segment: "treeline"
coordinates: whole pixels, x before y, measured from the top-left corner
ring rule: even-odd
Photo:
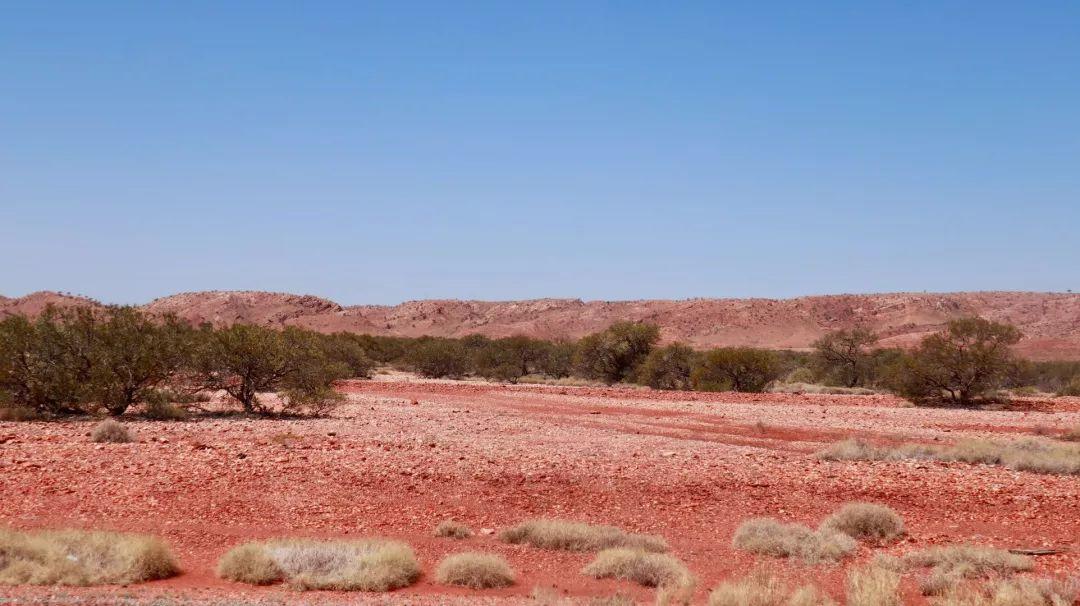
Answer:
[[[337,333],[329,335],[292,327],[279,330],[250,325],[192,327],[170,316],[150,318],[133,307],[112,307],[101,310],[51,308],[34,320],[16,316],[0,320],[0,408],[52,415],[105,412],[119,416],[136,404],[160,412],[173,403],[192,403],[208,391],[224,391],[244,413],[324,414],[341,400],[332,383],[344,378],[368,378],[377,366],[391,366],[434,378],[480,377],[509,382],[574,378],[605,383],[635,383],[658,389],[759,392],[778,382],[889,390],[922,405],[968,406],[999,396],[998,390],[1018,387],[1080,396],[1080,362],[1026,362],[1013,357],[1009,348],[1021,338],[1017,328],[977,318],[957,320],[910,351],[878,347],[878,336],[864,329],[835,331],[816,341],[809,353],[734,347],[697,351],[679,342],[659,347],[660,329],[649,323],[621,322],[577,340],[548,341],[521,336],[493,339],[474,334],[460,339],[428,337],[408,338]]]

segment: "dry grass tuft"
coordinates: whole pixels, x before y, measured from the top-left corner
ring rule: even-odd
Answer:
[[[536,519],[527,521],[502,531],[499,536],[505,542],[515,544],[525,544],[542,549],[576,551],[598,551],[604,549],[619,547],[654,552],[664,552],[668,550],[666,541],[658,536],[628,533],[615,527],[551,519]]]
[[[174,576],[179,570],[175,560],[165,544],[159,539],[144,535],[74,530],[23,532],[0,529],[0,584],[62,585],[83,586],[113,584],[124,585]]]
[[[1080,442],[1080,426],[1070,429],[1065,431],[1059,438],[1064,441],[1076,442]]]
[[[883,568],[869,567],[855,570],[848,574],[846,606],[901,606],[901,598],[899,592],[900,574]]]
[[[933,602],[935,606],[1072,606],[1080,594],[1080,582],[1075,580],[1069,581],[1046,579],[1032,579],[1020,578],[994,582],[981,586],[968,584],[954,588]]]
[[[658,588],[654,602],[655,606],[689,606],[692,602],[697,585],[697,579],[692,575],[688,575],[681,581],[674,584],[663,585]]]
[[[908,567],[921,568],[931,568],[930,574],[920,581],[920,590],[925,595],[944,595],[953,591],[963,579],[986,578],[993,576],[1007,576],[1017,572],[1030,570],[1033,566],[1031,558],[990,547],[967,545],[937,547],[912,552],[903,556],[903,562]]]
[[[590,599],[589,604],[591,606],[635,606],[635,601],[631,596],[621,593],[617,593],[610,596],[596,597]]]
[[[857,545],[855,540],[844,534],[826,529],[816,531],[799,524],[787,524],[771,518],[754,518],[745,522],[737,529],[731,545],[736,549],[777,557],[798,557],[809,563],[830,562],[840,560],[856,549]]]
[[[1025,439],[1007,443],[1001,443],[984,440],[965,440],[951,446],[942,446],[918,444],[904,444],[893,448],[876,446],[859,439],[850,438],[833,444],[818,452],[817,457],[827,460],[880,460],[929,459],[945,461],[958,461],[976,464],[1001,465],[1015,470],[1057,475],[1080,475],[1080,444],[1071,444],[1039,439]]]
[[[681,561],[670,555],[622,547],[602,550],[596,556],[593,561],[582,569],[582,573],[593,578],[612,578],[632,581],[647,587],[678,586],[691,583],[692,575]]]
[[[438,537],[460,539],[466,539],[474,535],[469,527],[453,520],[445,520],[438,525],[433,533]]]
[[[785,603],[785,606],[837,606],[835,601],[817,587],[813,585],[805,585],[794,590]]]
[[[827,518],[821,525],[821,529],[839,532],[847,535],[857,540],[864,540],[880,542],[888,541],[898,537],[904,533],[904,523],[901,517],[894,511],[886,506],[869,503],[848,503]]]
[[[771,575],[759,571],[744,578],[723,582],[716,586],[710,593],[707,602],[708,606],[778,606],[782,605],[787,594],[787,589],[778,579]]]
[[[279,579],[298,589],[326,589],[344,591],[387,591],[410,585],[420,577],[420,567],[411,548],[403,543],[385,540],[326,541],[280,539],[264,542],[247,543],[228,552],[219,564],[219,574],[224,578],[258,584],[271,583]]]
[[[108,419],[98,424],[92,431],[91,436],[92,441],[98,443],[129,443],[135,441],[132,435],[124,425],[112,419]]]
[[[514,573],[505,559],[498,555],[474,552],[466,552],[449,555],[441,561],[436,570],[436,578],[441,583],[479,589],[508,587],[514,583]]]

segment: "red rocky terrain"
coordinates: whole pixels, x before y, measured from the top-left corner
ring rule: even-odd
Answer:
[[[710,299],[619,301],[615,302],[554,299],[501,302],[446,300],[412,301],[393,306],[344,306],[316,296],[244,291],[215,291],[177,294],[155,300],[141,307],[152,313],[172,313],[193,323],[210,322],[218,326],[241,322],[275,326],[295,325],[327,332],[344,331],[384,335],[413,336],[428,335],[458,337],[476,333],[496,337],[523,334],[542,338],[577,337],[602,329],[618,320],[637,320],[658,323],[665,341],[683,341],[699,348],[740,345],[774,348],[805,348],[827,331],[864,325],[883,335],[883,344],[906,346],[941,328],[950,319],[973,315],[1014,324],[1025,334],[1016,351],[1029,359],[1080,359],[1080,294],[1013,292],[982,292],[937,294],[915,293],[815,296],[786,299]],[[99,305],[92,300],[44,292],[17,298],[0,297],[0,316],[12,313],[37,314],[48,303],[64,305]]]

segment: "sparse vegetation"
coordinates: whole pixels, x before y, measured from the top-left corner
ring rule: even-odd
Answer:
[[[857,546],[856,541],[847,535],[828,529],[814,530],[800,524],[786,523],[770,518],[754,518],[743,523],[736,531],[732,544],[735,549],[776,557],[797,557],[808,563],[834,562],[850,554]]]
[[[514,573],[505,559],[497,554],[470,552],[449,555],[439,563],[435,575],[439,583],[468,587],[474,589],[496,588],[509,586],[514,583]]]
[[[866,568],[852,570],[848,575],[847,584],[847,595],[846,606],[901,606],[901,597],[899,592],[900,574],[890,570],[871,566]]]
[[[933,601],[934,606],[1072,606],[1080,595],[1080,580],[1040,579],[1016,578],[993,581],[979,585],[969,584],[959,585],[951,588],[941,597]]]
[[[663,552],[668,550],[667,542],[658,536],[628,533],[616,527],[552,519],[536,519],[527,521],[502,531],[499,536],[501,540],[514,544],[524,544],[543,549],[573,551],[597,551],[610,548],[621,547],[652,552]]]
[[[124,425],[112,419],[107,419],[95,426],[91,433],[91,440],[96,443],[129,443],[135,440],[133,436]]]
[[[691,373],[697,354],[688,346],[676,343],[662,348],[654,348],[645,359],[638,372],[638,382],[655,389],[676,390],[685,390],[691,388]]]
[[[574,365],[581,376],[610,384],[631,379],[659,339],[659,327],[652,324],[629,322],[616,322],[605,330],[588,335],[579,341],[574,354]]]
[[[0,529],[0,584],[60,585],[83,586],[111,584],[129,584],[171,577],[179,571],[175,560],[163,542],[151,536],[96,531],[66,530],[26,532]]]
[[[878,338],[872,331],[862,328],[856,328],[848,330],[841,330],[829,333],[811,344],[815,351],[815,361],[820,374],[845,387],[851,388],[867,385],[871,374],[873,358],[870,351],[871,347],[877,342]]]
[[[822,524],[820,529],[840,532],[858,540],[881,542],[892,540],[904,533],[904,524],[902,518],[893,510],[885,506],[869,503],[848,503],[832,514]]]
[[[439,537],[459,539],[465,539],[474,535],[469,527],[459,522],[452,520],[446,520],[438,524],[434,532],[435,536]]]
[[[411,585],[420,577],[420,567],[411,548],[403,543],[385,540],[325,541],[282,539],[240,545],[225,554],[218,565],[218,573],[222,578],[254,584],[269,584],[282,580],[296,589],[326,589],[342,591],[387,591]]]
[[[689,571],[681,561],[671,555],[627,548],[611,548],[600,551],[590,563],[582,569],[582,573],[593,578],[612,578],[631,581],[647,587],[672,586],[686,585],[691,576]]]
[[[782,375],[782,368],[776,354],[767,350],[743,347],[715,349],[704,353],[692,373],[692,382],[695,389],[705,391],[761,392]]]
[[[774,576],[759,571],[745,577],[720,583],[709,593],[708,606],[779,606],[784,604],[784,599],[787,594],[787,588]]]
[[[1027,439],[1006,443],[1001,443],[984,440],[966,440],[950,446],[915,444],[904,444],[892,447],[877,446],[859,439],[847,439],[828,446],[819,452],[817,457],[828,460],[885,460],[924,459],[998,465],[1021,471],[1060,475],[1080,474],[1080,445],[1036,439]]]

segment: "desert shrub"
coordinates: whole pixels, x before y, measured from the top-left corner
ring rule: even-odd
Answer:
[[[143,535],[106,532],[71,530],[24,532],[0,529],[0,584],[61,585],[83,586],[113,584],[131,584],[174,576],[179,571],[175,560],[165,544],[157,538]]]
[[[826,377],[829,382],[851,388],[868,384],[873,368],[873,360],[870,350],[879,338],[872,331],[862,328],[847,329],[828,333],[811,344],[814,349],[814,363],[818,370],[818,375]]]
[[[667,542],[658,536],[628,533],[616,527],[552,519],[536,519],[523,522],[500,533],[500,539],[510,544],[524,544],[543,549],[573,551],[595,551],[617,547],[621,547],[652,552],[663,552],[668,550]]]
[[[732,545],[736,549],[776,557],[797,557],[809,563],[816,563],[837,561],[853,552],[857,545],[855,540],[845,534],[825,529],[815,531],[803,525],[784,523],[771,518],[753,518],[741,524],[734,535]]]
[[[786,383],[793,383],[812,384],[816,382],[817,377],[813,370],[809,368],[800,366],[796,368],[783,377],[783,381]]]
[[[655,389],[674,390],[685,390],[691,387],[690,375],[693,362],[696,354],[691,348],[683,344],[675,343],[662,348],[655,348],[646,356],[637,373],[637,382]]]
[[[878,460],[886,458],[888,450],[874,445],[864,440],[856,438],[848,438],[834,443],[817,452],[816,456],[821,459],[826,460],[846,461],[863,460]]]
[[[471,366],[471,353],[457,340],[432,338],[421,341],[413,346],[405,355],[405,362],[408,367],[424,377],[435,378],[459,378],[467,374]]]
[[[1071,429],[1067,430],[1062,434],[1060,435],[1060,439],[1066,441],[1076,442],[1080,442],[1080,425]]]
[[[628,548],[609,548],[598,552],[593,561],[582,569],[582,574],[595,578],[612,578],[631,581],[647,587],[674,586],[685,584],[690,575],[689,571],[681,561],[671,555]]]
[[[623,593],[616,593],[609,596],[594,597],[589,600],[589,606],[634,606],[637,602],[630,596]]]
[[[772,382],[781,376],[782,370],[777,355],[767,350],[744,347],[712,349],[696,359],[692,374],[692,382],[695,389],[705,391],[717,391],[762,392]]]
[[[949,322],[945,331],[925,338],[918,347],[903,357],[898,371],[893,374],[892,387],[902,396],[919,405],[972,406],[987,393],[1001,388],[1015,362],[1009,348],[1019,341],[1021,334],[1015,327],[978,318],[968,318]]]
[[[205,328],[200,332],[195,357],[198,373],[206,389],[223,390],[238,402],[246,413],[266,413],[272,412],[259,400],[259,392],[281,391],[285,393],[286,408],[291,412],[309,411],[318,414],[325,413],[338,399],[331,388],[334,381],[348,376],[349,372],[346,366],[327,357],[314,333],[290,327],[282,331],[251,325],[238,325],[216,330]]]
[[[1016,578],[993,581],[979,585],[969,583],[951,587],[933,602],[934,606],[1072,606],[1080,593],[1080,582],[1073,580]]]
[[[184,420],[190,417],[188,411],[172,403],[166,402],[155,401],[146,403],[143,409],[143,415],[148,418],[156,420],[170,421],[175,421]]]
[[[795,589],[784,604],[784,606],[836,606],[836,602],[830,597],[814,585],[804,585]]]
[[[1058,390],[1057,395],[1062,396],[1080,396],[1080,376],[1076,376],[1071,379]]]
[[[697,579],[692,574],[688,574],[682,579],[674,583],[662,585],[657,588],[654,604],[656,606],[690,606],[693,600],[697,585]]]
[[[339,364],[346,370],[348,377],[364,379],[370,378],[375,367],[375,362],[369,355],[365,344],[369,342],[361,336],[350,333],[341,332],[328,335],[317,335],[319,346],[327,359],[332,362]]]
[[[588,335],[580,340],[574,352],[574,364],[581,376],[610,384],[631,379],[659,339],[659,327],[652,324],[632,322],[616,322],[605,330]]]
[[[36,409],[23,406],[13,406],[0,404],[0,421],[6,421],[23,422],[39,420],[47,418],[45,414]]]
[[[550,378],[559,379],[570,376],[574,369],[574,359],[577,343],[563,339],[545,343],[544,354],[536,363],[536,371]]]
[[[133,436],[124,425],[112,419],[108,419],[95,426],[91,433],[91,441],[98,443],[128,443],[134,441]]]
[[[911,552],[903,556],[904,564],[910,567],[929,567],[943,569],[962,569],[966,578],[994,575],[1002,575],[1031,570],[1033,565],[1030,557],[991,547],[971,545],[954,545],[928,548]]]
[[[438,537],[461,539],[465,539],[471,537],[473,533],[469,527],[459,522],[452,520],[446,520],[437,525],[434,534]]]
[[[420,577],[420,567],[411,548],[404,543],[384,540],[326,541],[281,539],[240,545],[224,555],[218,566],[218,574],[227,579],[256,584],[267,584],[281,579],[291,586],[300,590],[321,589],[344,591],[387,591],[411,585]]]
[[[722,582],[711,591],[708,598],[707,606],[781,606],[787,593],[787,588],[774,576],[758,571],[748,576],[738,579]]]
[[[435,577],[440,583],[468,587],[474,589],[481,589],[507,587],[513,584],[515,579],[512,569],[504,558],[495,554],[471,552],[466,552],[449,555],[438,564]]]
[[[822,523],[821,528],[845,534],[857,540],[866,540],[879,542],[891,540],[904,533],[904,523],[901,517],[893,510],[885,506],[869,503],[848,503],[832,514]]]
[[[90,376],[90,359],[80,354],[89,349],[84,332],[76,328],[75,318],[89,315],[87,311],[62,311],[49,307],[33,322],[22,316],[12,316],[0,320],[0,387],[5,405],[14,408],[29,408],[46,415],[73,414],[84,412]],[[88,319],[79,324],[85,325]]]
[[[550,343],[520,335],[485,342],[486,343],[477,349],[474,359],[476,373],[484,378],[515,382],[521,377],[537,372],[542,372],[541,368],[545,366],[545,358],[549,353]]]
[[[1066,444],[1046,440],[1028,439],[1005,443],[1001,443],[984,440],[964,440],[950,446],[907,444],[891,447],[876,446],[857,439],[847,439],[833,444],[818,452],[817,457],[828,460],[879,460],[928,459],[1004,466],[1015,470],[1058,475],[1080,474],[1080,445]]]
[[[893,571],[881,568],[870,567],[853,570],[848,574],[846,606],[902,606],[899,590],[900,575]]]

